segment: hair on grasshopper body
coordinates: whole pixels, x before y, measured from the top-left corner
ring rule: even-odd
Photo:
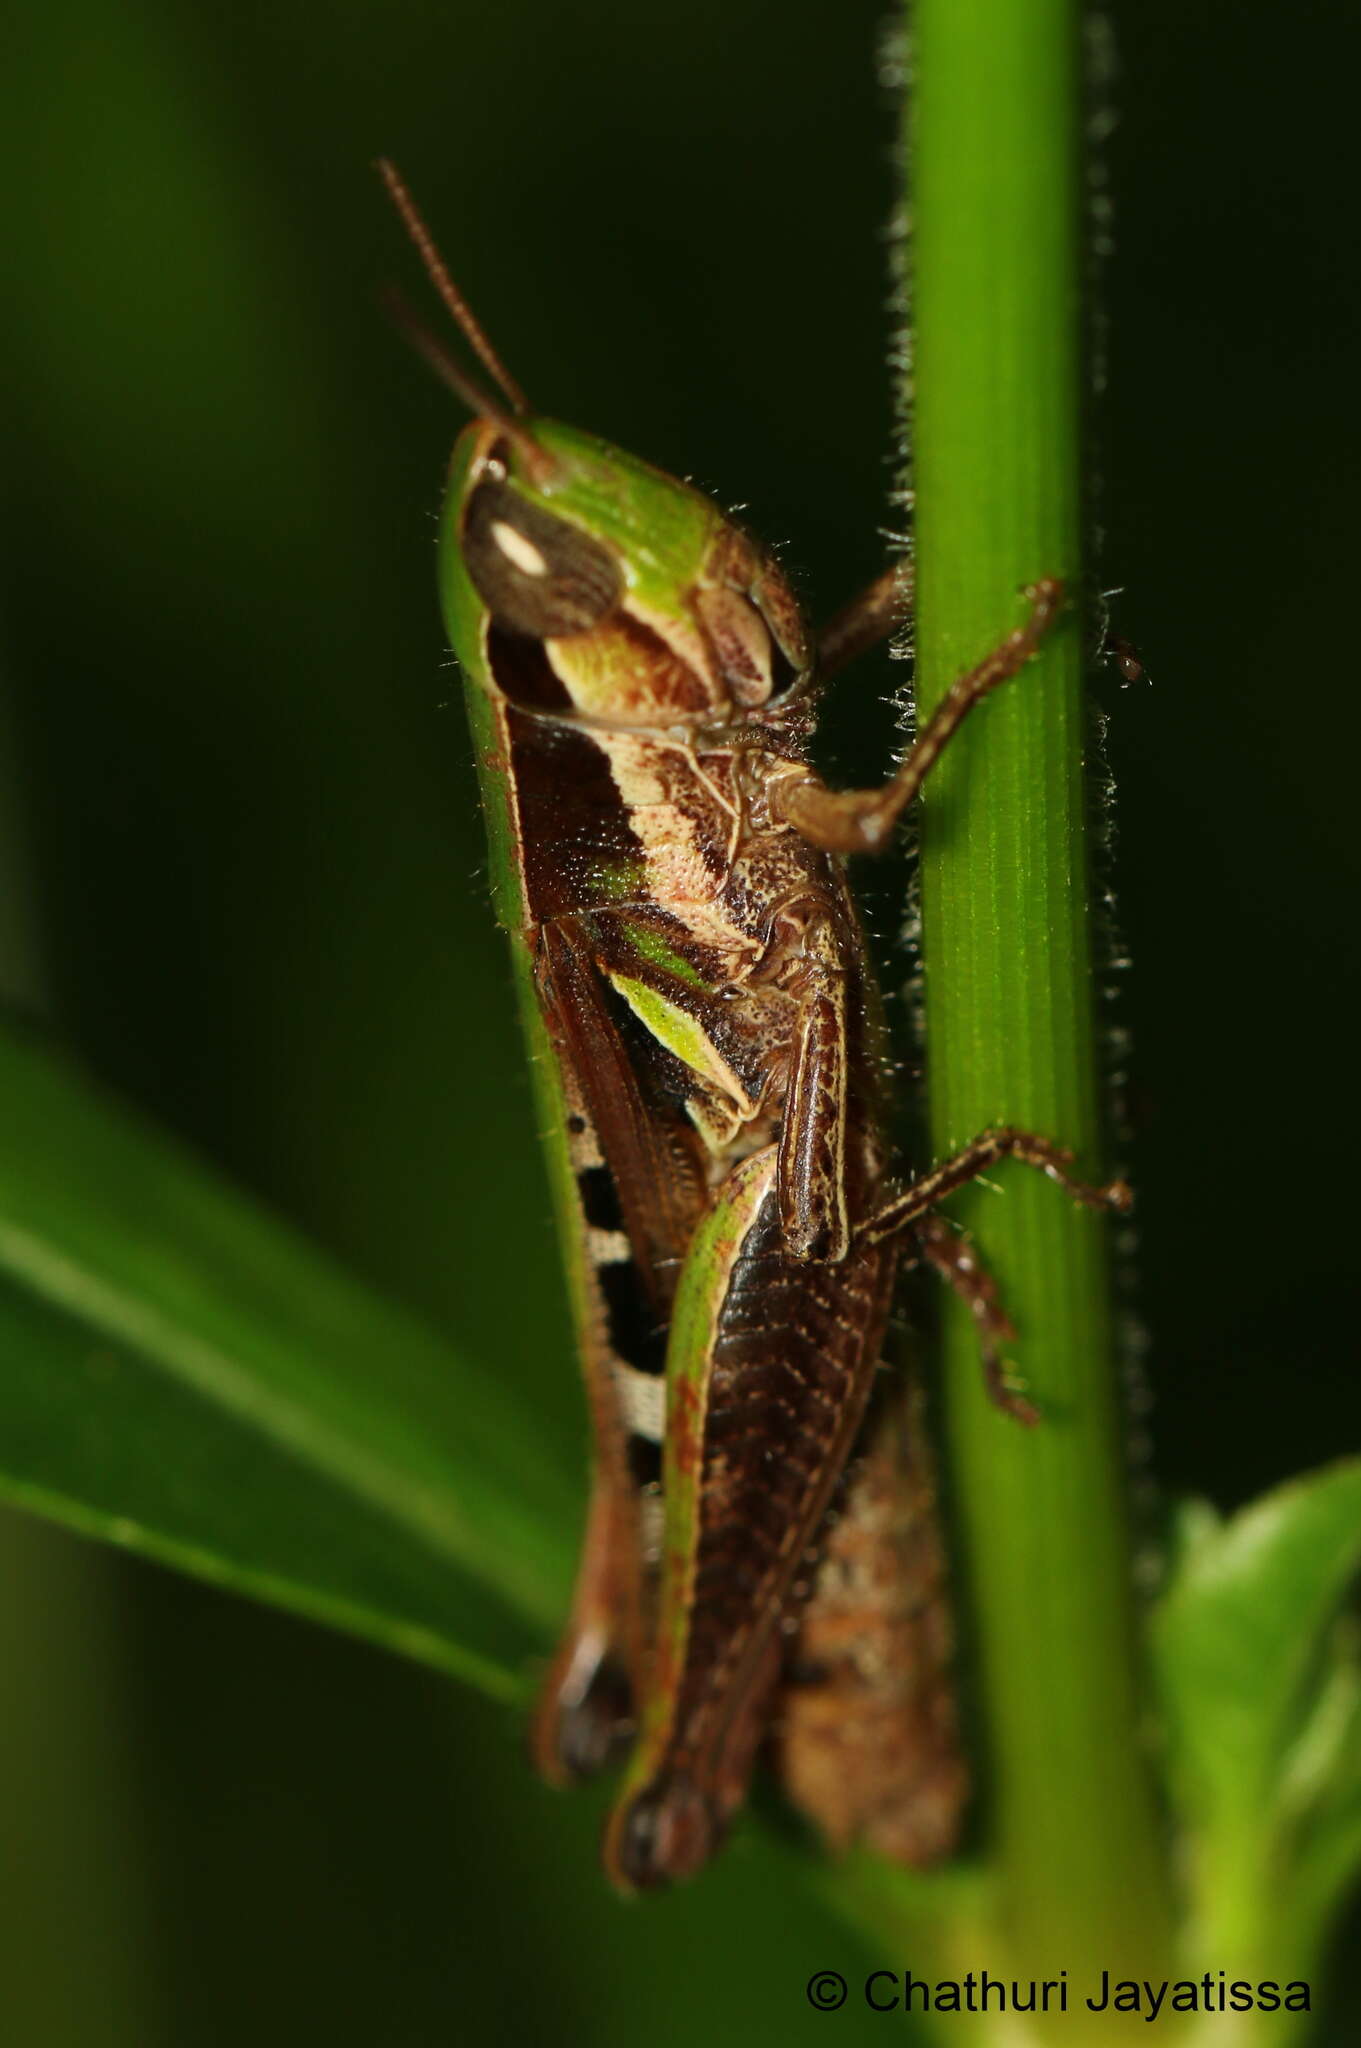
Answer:
[[[829,674],[892,628],[899,605],[893,577],[882,577],[816,641],[774,556],[703,494],[594,436],[532,412],[455,290],[395,171],[381,167],[429,272],[499,390],[488,396],[418,327],[412,338],[474,413],[454,450],[440,528],[440,579],[449,635],[463,670],[485,806],[496,911],[509,936],[539,1101],[595,1441],[593,1489],[574,1603],[533,1727],[536,1761],[550,1779],[584,1777],[630,1751],[605,1839],[606,1870],[623,1889],[645,1889],[697,1872],[723,1837],[773,1726],[795,1797],[834,1843],[862,1835],[913,1861],[948,1847],[964,1782],[942,1693],[945,1658],[894,1609],[893,1564],[930,1494],[910,1473],[895,1493],[894,1419],[853,1472],[819,1579],[812,1563],[864,1423],[902,1254],[935,1264],[975,1310],[993,1397],[1026,1422],[1035,1412],[1004,1378],[998,1346],[1011,1333],[987,1277],[934,1207],[944,1194],[1007,1154],[1039,1167],[1084,1202],[1121,1207],[1126,1191],[1071,1180],[1065,1152],[1041,1136],[999,1129],[912,1182],[894,1177],[882,1131],[879,1012],[842,856],[879,847],[955,729],[986,693],[1022,668],[1061,606],[1057,583],[1036,582],[1027,619],[953,687],[891,778],[877,790],[830,791],[807,759],[816,690]],[[922,1606],[940,1608],[940,1572],[927,1562]],[[915,1690],[903,1670],[920,1649],[927,1677]],[[912,1695],[921,1727],[894,1709]]]

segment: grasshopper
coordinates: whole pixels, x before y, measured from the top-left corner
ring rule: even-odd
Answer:
[[[941,1198],[1006,1155],[1038,1168],[1090,1206],[1123,1207],[1127,1190],[1076,1181],[1068,1153],[1041,1135],[999,1128],[906,1185],[892,1178],[880,1104],[884,1056],[877,1002],[843,856],[880,847],[963,718],[1028,661],[1062,607],[1056,580],[1032,585],[1029,617],[954,685],[882,788],[827,789],[807,758],[817,688],[897,622],[897,581],[884,575],[816,641],[776,559],[705,495],[598,438],[533,412],[462,299],[397,173],[379,167],[435,286],[496,388],[487,392],[409,315],[411,339],[474,415],[452,455],[438,545],[444,616],[464,675],[486,813],[495,911],[508,933],[539,1102],[594,1435],[594,1477],[574,1604],[533,1725],[533,1754],[550,1780],[587,1777],[632,1745],[604,1841],[606,1871],[626,1891],[654,1887],[699,1870],[737,1811],[773,1719],[820,1532],[859,1435],[878,1365],[896,1269],[903,1253],[936,1266],[975,1311],[993,1398],[1024,1422],[1036,1414],[1005,1376],[999,1348],[1011,1329],[970,1250],[934,1211]],[[818,1763],[817,1712],[794,1695],[785,1723],[801,1803],[835,1836],[861,1828]],[[883,1551],[862,1495],[841,1525],[860,1553]]]

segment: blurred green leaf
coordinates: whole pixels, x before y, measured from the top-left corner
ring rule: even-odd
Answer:
[[[1188,1835],[1193,1915],[1187,1953],[1215,1954],[1221,1966],[1277,1978],[1308,1977],[1341,1896],[1361,1860],[1361,1678],[1356,1627],[1342,1605],[1361,1562],[1361,1461],[1351,1460],[1279,1487],[1225,1523],[1198,1502],[1184,1513],[1178,1567],[1154,1617],[1153,1644],[1164,1705],[1174,1797]]]
[[[521,1664],[563,1603],[572,1489],[541,1452],[525,1409],[406,1314],[374,1297],[168,1142],[31,1047],[0,1038],[0,1495],[84,1531],[380,1640],[507,1696],[519,1691]]]

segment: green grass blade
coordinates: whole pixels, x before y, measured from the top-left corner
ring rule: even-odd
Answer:
[[[421,1325],[343,1276],[293,1234],[31,1047],[0,1041],[0,1495],[216,1580],[359,1630],[505,1692],[516,1688],[519,1661],[562,1607],[571,1489],[539,1450],[527,1416],[501,1384],[482,1377]]]

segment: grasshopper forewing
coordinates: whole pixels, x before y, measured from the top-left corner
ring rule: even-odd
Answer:
[[[973,1259],[955,1254],[931,1204],[1002,1154],[1014,1153],[1098,1205],[1124,1196],[1069,1180],[1064,1152],[1029,1133],[995,1132],[907,1188],[890,1181],[878,1105],[883,1057],[863,942],[840,854],[880,845],[958,723],[987,692],[1023,667],[1060,604],[1057,584],[1036,584],[1029,618],[954,687],[889,782],[875,791],[830,792],[806,760],[819,659],[799,606],[774,558],[706,496],[597,438],[530,411],[451,284],[395,172],[383,172],[445,300],[500,389],[489,397],[418,328],[417,343],[475,413],[452,458],[440,533],[440,574],[448,630],[465,676],[488,823],[497,914],[510,933],[540,1094],[595,1439],[594,1490],[574,1609],[536,1719],[535,1753],[550,1777],[587,1773],[637,1732],[632,1758],[607,1834],[606,1867],[624,1888],[651,1887],[700,1868],[740,1803],[771,1714],[819,1532],[858,1435],[879,1359],[894,1269],[903,1246],[941,1267],[979,1314],[995,1395],[1026,1420],[1034,1413],[1004,1386],[995,1346],[1007,1327]],[[838,622],[823,671],[885,632],[894,612],[889,578]]]

